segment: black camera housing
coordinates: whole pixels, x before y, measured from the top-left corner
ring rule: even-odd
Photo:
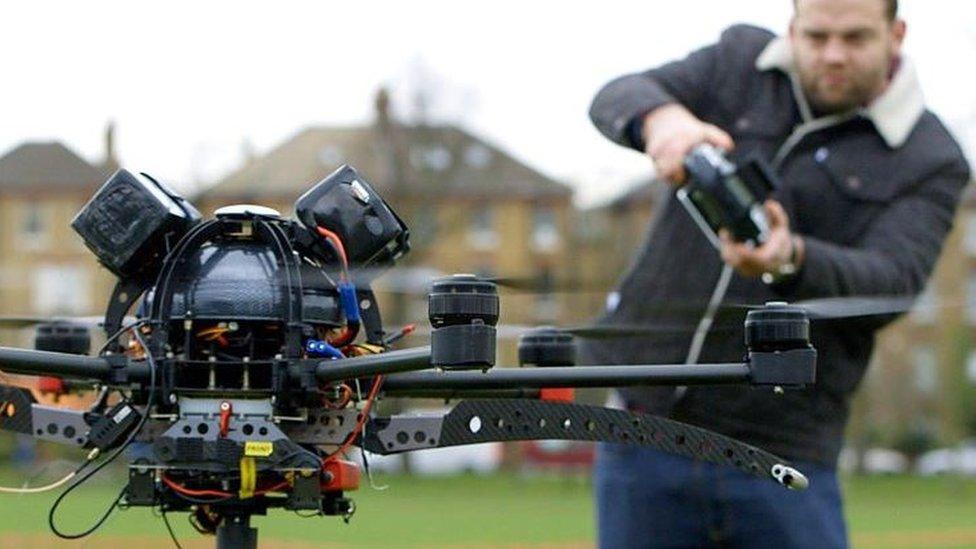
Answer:
[[[103,265],[120,278],[143,276],[157,271],[170,247],[200,221],[201,215],[190,203],[162,184],[146,174],[135,175],[121,168],[107,181],[76,216],[70,224]]]
[[[301,196],[295,203],[296,217],[314,234],[319,226],[338,234],[345,246],[350,267],[356,268],[389,266],[409,250],[409,232],[405,224],[362,176],[352,167],[343,165]]]

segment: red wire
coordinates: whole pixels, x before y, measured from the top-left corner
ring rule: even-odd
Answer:
[[[371,389],[356,425],[354,429],[349,435],[344,443],[334,452],[327,457],[326,461],[335,459],[346,451],[360,434],[365,423],[372,405],[378,393],[383,381],[383,376],[376,376]]]
[[[190,489],[178,484],[170,479],[165,475],[161,475],[163,482],[172,489],[177,492],[189,496],[208,496],[225,498],[230,497],[234,497],[233,493],[215,490],[200,490]],[[276,491],[289,485],[287,480],[261,490],[255,491],[255,496],[265,495],[267,493]]]
[[[202,496],[225,497],[233,497],[233,493],[214,490],[200,490],[190,489],[180,485],[170,479],[165,474],[160,476],[165,484],[175,491],[182,494],[190,496]]]
[[[343,244],[340,237],[335,233],[319,225],[317,228],[318,233],[332,243],[339,255],[344,271],[348,269],[348,258]]]

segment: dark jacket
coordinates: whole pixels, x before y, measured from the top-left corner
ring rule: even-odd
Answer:
[[[774,286],[735,275],[724,301],[752,303],[850,295],[916,295],[923,289],[951,226],[959,197],[969,178],[969,169],[960,148],[934,114],[924,109],[911,63],[904,59],[885,93],[867,108],[847,116],[815,119],[793,78],[788,42],[756,27],[734,26],[723,33],[719,42],[662,67],[612,80],[598,93],[591,107],[591,120],[604,135],[621,145],[643,150],[637,126],[645,113],[668,102],[680,102],[701,119],[725,129],[737,143],[733,158],[757,154],[773,164],[784,184],[773,195],[786,207],[793,231],[805,237],[806,258],[796,277]],[[864,318],[858,320],[813,322],[811,339],[819,354],[816,386],[782,395],[743,386],[692,387],[674,403],[671,388],[622,391],[630,405],[724,433],[790,458],[834,465],[841,446],[851,396],[862,379],[872,351],[876,329],[890,319]],[[602,320],[607,323],[689,324],[689,316],[681,311],[661,311],[665,303],[704,302],[711,294],[722,267],[720,257],[670,192],[654,219],[648,236],[619,288],[619,305]],[[631,338],[610,344],[587,342],[580,351],[587,363],[683,363],[691,340],[691,329],[686,335],[651,339]],[[727,314],[719,318],[707,339],[699,362],[740,361],[744,354],[741,315]]]

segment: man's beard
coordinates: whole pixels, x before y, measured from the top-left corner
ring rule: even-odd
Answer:
[[[812,110],[819,116],[847,112],[866,105],[879,94],[879,90],[883,87],[887,70],[868,73],[861,72],[854,75],[848,85],[848,89],[843,95],[827,97],[821,92],[819,84],[819,75],[804,74],[800,70],[799,79],[803,92]]]

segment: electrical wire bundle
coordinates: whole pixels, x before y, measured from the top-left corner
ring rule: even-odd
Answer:
[[[55,515],[63,500],[75,489],[107,466],[126,450],[145,425],[149,417],[149,411],[156,393],[156,363],[138,329],[132,326],[132,334],[142,348],[146,350],[146,359],[150,367],[150,384],[146,409],[138,425],[127,437],[124,442],[105,459],[83,474],[80,473],[93,461],[91,456],[74,472],[81,475],[58,496],[49,511],[48,518],[48,524],[53,533],[62,539],[78,539],[89,535],[102,526],[124,497],[126,491],[125,486],[99,520],[91,527],[79,533],[64,533],[57,527]],[[118,335],[125,332],[119,330]]]

